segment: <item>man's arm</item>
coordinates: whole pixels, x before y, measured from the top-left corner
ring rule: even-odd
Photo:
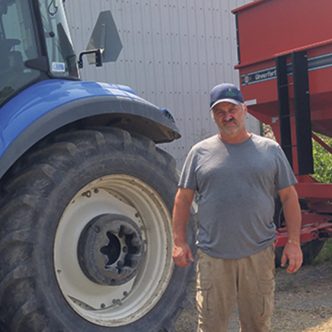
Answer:
[[[173,251],[173,259],[175,264],[179,266],[184,267],[190,264],[193,260],[193,256],[190,247],[187,242],[187,236],[186,231],[189,220],[190,214],[190,210],[194,197],[194,190],[191,189],[179,188],[175,197],[173,212],[173,221],[172,219],[173,235],[174,244]]]
[[[289,186],[279,191],[279,194],[282,205],[287,228],[288,236],[288,241],[283,251],[281,262],[281,266],[285,266],[288,260],[288,265],[287,272],[292,273],[296,272],[301,266],[303,261],[303,256],[300,244],[301,220],[301,211],[296,190],[295,190],[294,186]]]

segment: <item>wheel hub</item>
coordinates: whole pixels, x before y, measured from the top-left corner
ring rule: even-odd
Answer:
[[[85,227],[80,237],[78,244],[78,258],[80,266],[85,275],[92,281],[101,285],[120,285],[126,283],[136,275],[138,267],[144,253],[144,245],[140,233],[139,227],[129,218],[123,215],[109,214],[103,214],[92,219]]]

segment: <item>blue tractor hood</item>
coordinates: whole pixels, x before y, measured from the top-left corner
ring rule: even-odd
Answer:
[[[113,125],[147,136],[157,143],[169,142],[180,137],[179,131],[171,114],[167,110],[159,108],[136,95],[132,89],[126,86],[86,81],[75,81],[59,79],[52,79],[39,82],[25,89],[12,98],[0,108],[0,176],[2,176],[15,160],[34,144],[56,130],[72,123],[83,122],[87,126],[90,122],[94,125]]]

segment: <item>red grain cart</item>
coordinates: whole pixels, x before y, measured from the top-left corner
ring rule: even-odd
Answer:
[[[332,237],[332,184],[320,183],[313,178],[314,168],[312,149],[312,139],[322,145],[331,154],[332,148],[321,140],[317,133],[332,137],[332,23],[331,18],[332,0],[257,0],[232,11],[236,15],[239,64],[235,67],[239,69],[241,89],[248,105],[249,112],[263,122],[270,125],[294,170],[298,180],[297,189],[302,209],[302,225],[301,241],[306,263],[310,262],[319,252],[327,238]],[[287,236],[280,204],[276,204],[277,247],[285,246]]]

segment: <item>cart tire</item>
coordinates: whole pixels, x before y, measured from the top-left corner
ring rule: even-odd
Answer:
[[[62,133],[43,141],[24,156],[10,171],[1,183],[0,228],[0,320],[7,332],[67,331],[78,332],[104,332],[170,331],[185,295],[185,290],[193,268],[178,268],[173,265],[171,254],[172,247],[170,215],[177,186],[177,179],[174,160],[147,138],[130,134],[126,131],[113,128],[103,128]],[[190,243],[193,243],[193,235],[190,231]]]
[[[314,259],[318,256],[323,247],[325,243],[325,240],[314,240],[310,242],[305,244],[302,246],[303,258],[303,264],[306,265],[313,263]]]

